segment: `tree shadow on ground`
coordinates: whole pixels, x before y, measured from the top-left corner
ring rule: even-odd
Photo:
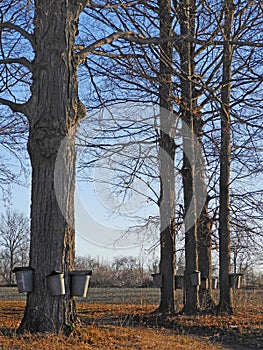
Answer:
[[[14,328],[0,328],[0,335],[5,336],[11,337],[16,335],[16,329]]]
[[[240,330],[238,326],[216,326],[218,325],[208,326],[204,325],[195,320],[195,316],[184,316],[180,317],[159,314],[159,315],[150,314],[150,315],[136,316],[131,318],[131,324],[138,326],[142,326],[158,328],[164,328],[173,330],[177,334],[190,335],[194,335],[208,338],[212,341],[216,341],[228,346],[231,349],[242,350],[263,349],[263,337],[262,328],[254,329]]]
[[[183,316],[158,314],[153,313],[140,315],[128,314],[121,314],[110,317],[109,315],[94,318],[84,315],[86,316],[81,317],[81,321],[86,324],[108,325],[112,325],[126,327],[144,327],[158,329],[164,328],[167,329],[172,330],[179,335],[193,335],[210,340],[212,342],[216,342],[220,343],[230,350],[246,350],[263,349],[263,338],[262,329],[253,329],[241,330],[236,326],[216,326],[218,325],[208,326],[204,325],[195,320],[195,316]]]

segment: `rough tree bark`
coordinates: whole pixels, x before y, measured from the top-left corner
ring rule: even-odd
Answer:
[[[209,197],[207,193],[207,189],[205,175],[205,168],[203,150],[201,144],[202,144],[203,130],[204,124],[202,118],[202,112],[198,110],[197,97],[198,99],[198,90],[194,87],[194,95],[197,98],[194,101],[195,106],[193,107],[196,112],[194,115],[194,126],[197,146],[195,151],[196,155],[195,164],[195,189],[197,213],[197,239],[198,261],[198,268],[201,273],[202,281],[207,280],[208,284],[207,286],[201,285],[199,289],[199,296],[201,309],[213,310],[216,305],[213,295],[212,286],[212,229],[214,218],[209,216]]]
[[[160,137],[159,144],[160,148],[159,152],[160,174],[160,178],[161,184],[159,206],[160,216],[160,271],[162,278],[161,299],[158,311],[172,313],[174,312],[175,276],[176,257],[175,254],[175,179],[174,168],[175,146],[174,138],[175,136],[175,116],[173,112],[172,83],[172,71],[173,45],[170,41],[160,45],[160,70],[159,75],[160,81],[159,85],[160,107]],[[171,9],[170,0],[159,0],[160,37],[167,37],[171,32]]]
[[[231,271],[230,254],[230,159],[231,155],[230,132],[230,126],[231,122],[230,117],[230,96],[231,88],[232,60],[233,48],[230,42],[232,39],[232,30],[234,10],[234,5],[232,0],[226,0],[224,4],[225,17],[224,22],[224,35],[225,43],[223,51],[223,67],[222,78],[221,101],[221,139],[220,162],[220,194],[219,217],[219,257],[220,269],[219,273],[220,285],[220,301],[218,307],[218,313],[226,312],[230,314],[233,312],[232,305],[233,294],[230,282],[229,275]]]
[[[184,312],[190,314],[196,313],[199,307],[199,299],[198,286],[192,286],[190,275],[198,270],[197,239],[196,210],[195,185],[195,148],[194,125],[194,106],[193,83],[192,81],[194,69],[194,46],[189,42],[185,42],[180,48],[179,52],[180,54],[182,75],[181,78],[182,96],[181,107],[181,114],[183,122],[183,166],[182,171],[184,194],[185,220],[185,284],[186,286]],[[181,35],[185,36],[194,35],[194,23],[195,1],[190,0],[182,0],[181,4],[180,21]]]
[[[206,287],[201,286],[199,293],[200,301],[200,305],[202,309],[213,309],[217,305],[213,296],[212,285],[212,247],[211,232],[212,228],[213,220],[209,215],[208,210],[208,201],[206,201],[197,222],[198,251],[198,260],[199,270],[201,273],[201,277],[208,280],[208,286]]]
[[[75,171],[75,156],[74,143],[76,130],[80,120],[86,114],[78,97],[77,70],[78,63],[75,57],[74,50],[75,37],[77,32],[78,19],[85,1],[71,0],[58,1],[48,0],[35,0],[34,26],[35,58],[33,65],[33,74],[32,95],[27,105],[27,114],[29,118],[30,126],[28,148],[32,166],[31,240],[30,255],[30,265],[35,271],[35,278],[34,289],[32,293],[28,293],[25,314],[17,332],[29,331],[34,332],[58,332],[69,333],[75,328],[77,320],[74,301],[70,296],[67,272],[74,268],[74,193]],[[66,295],[52,296],[47,288],[47,276],[54,270],[64,272],[66,277]],[[62,153],[61,152],[59,179],[53,177],[59,149],[64,139],[68,138]],[[63,209],[59,206],[55,191],[55,180],[59,186],[60,195],[64,200]]]

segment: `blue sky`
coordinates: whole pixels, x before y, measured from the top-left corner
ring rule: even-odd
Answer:
[[[113,217],[100,201],[91,183],[89,186],[77,184],[76,195],[76,251],[77,255],[95,257],[99,256],[110,261],[113,257],[120,256],[138,256],[141,251],[141,245],[137,242],[133,240],[129,241],[114,243],[120,236],[122,232],[121,228],[124,228],[126,223],[117,216]],[[28,187],[16,184],[12,184],[11,189],[11,196],[9,199],[12,209],[16,210],[24,214],[25,216],[30,217],[31,190],[29,185]],[[7,203],[1,200],[0,205],[0,212],[5,213]]]

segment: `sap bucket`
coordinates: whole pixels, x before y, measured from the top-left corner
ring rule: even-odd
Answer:
[[[208,290],[209,286],[209,281],[207,277],[201,277],[201,289],[206,290]]]
[[[90,270],[76,270],[74,271],[70,271],[71,285],[71,296],[86,297],[89,285],[91,274],[92,276],[92,271]]]
[[[47,283],[48,289],[51,295],[56,296],[65,294],[65,286],[64,273],[58,271],[54,271],[49,275],[47,277]]]
[[[32,292],[33,290],[33,285],[34,269],[30,267],[17,267],[12,271],[15,273],[17,282],[17,286],[19,293],[26,292]]]
[[[240,289],[241,287],[241,282],[242,274],[239,274],[234,273],[230,274],[230,284],[231,288],[236,289]]]
[[[218,287],[218,278],[214,277],[212,279],[212,289],[217,289]]]
[[[176,275],[175,278],[175,288],[178,289],[184,289],[185,284],[185,280],[184,275]]]
[[[153,277],[153,283],[155,287],[162,288],[162,274],[160,273],[155,273],[150,275]]]
[[[202,285],[201,284],[201,272],[196,270],[195,272],[194,270],[194,272],[190,274],[191,281],[191,285],[194,287]]]

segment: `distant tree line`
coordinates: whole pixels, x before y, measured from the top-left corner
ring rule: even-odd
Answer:
[[[153,280],[151,274],[158,272],[158,261],[153,258],[143,259],[141,257],[127,256],[115,256],[110,262],[100,257],[84,256],[77,255],[75,262],[75,269],[88,269],[92,270],[91,287],[154,287]],[[11,285],[15,284],[15,278],[13,270],[16,266],[27,266],[29,262],[29,245],[30,235],[28,218],[18,211],[10,209],[0,216],[0,284]],[[232,256],[232,265],[234,273],[241,273],[243,277],[243,286],[257,286],[263,285],[263,274],[257,271],[254,267],[253,262],[247,254],[247,249],[243,249],[242,246],[235,245]],[[183,275],[185,268],[183,256],[177,261],[177,275]],[[212,274],[217,275],[216,270]]]
[[[85,256],[76,256],[76,268],[83,269],[91,269],[93,273],[90,284],[91,287],[131,287],[129,288],[138,287],[155,287],[151,274],[157,272],[157,265],[155,261],[151,261],[145,266],[141,259],[131,256],[124,257],[120,256],[115,256],[111,262],[102,259],[98,257]],[[245,264],[244,267],[239,270],[242,274],[242,286],[255,288],[263,286],[263,274],[252,267]],[[184,266],[180,266],[180,260],[177,267],[178,274],[183,274]]]
[[[115,256],[111,262],[104,261],[100,258],[77,256],[76,259],[76,268],[83,269],[92,269],[91,287],[152,287],[153,285],[151,274],[154,270],[154,267],[150,265],[144,266],[142,261],[138,258],[131,256],[123,257]]]

